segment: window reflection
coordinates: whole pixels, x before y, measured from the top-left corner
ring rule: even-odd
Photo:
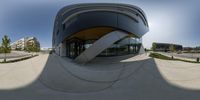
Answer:
[[[131,54],[137,54],[139,51],[141,44],[141,39],[129,37],[127,37],[125,38],[120,40],[116,42],[108,48],[106,49],[97,56],[117,56]],[[69,58],[74,58],[81,54],[84,50],[89,48],[96,40],[86,40],[86,41],[75,39],[76,40],[71,40],[67,42],[66,51],[67,51],[66,56],[71,57]]]
[[[111,47],[106,49],[101,53],[97,56],[116,56],[120,55],[133,54],[137,54],[139,51],[141,44],[141,39],[129,37],[123,39],[119,41],[118,41],[111,46]]]

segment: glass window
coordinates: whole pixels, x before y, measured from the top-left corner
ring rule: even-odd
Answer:
[[[63,26],[63,30],[65,30],[65,26],[66,26],[64,22]]]
[[[110,47],[105,50],[100,54],[98,55],[101,56],[113,56],[122,55],[131,54],[135,54],[139,52],[139,49],[141,45],[141,39],[138,38],[128,37],[123,39],[119,41],[118,41],[115,43]]]
[[[123,39],[116,42],[108,48],[106,49],[97,56],[115,56],[131,54],[137,54],[139,51],[141,44],[141,40],[137,38],[129,37],[127,37]],[[89,48],[89,47],[93,45],[93,43],[97,40],[89,40],[80,42],[80,40],[76,40],[73,42],[67,43],[67,53],[66,55],[71,58],[74,58],[81,54],[84,50]]]
[[[84,47],[86,49],[90,47],[91,46],[93,45],[91,44],[85,44]]]
[[[56,35],[60,34],[59,33],[59,30],[58,29]]]

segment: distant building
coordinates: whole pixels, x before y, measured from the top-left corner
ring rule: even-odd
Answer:
[[[25,44],[25,38],[22,38],[12,43],[11,44],[11,49],[14,50],[24,50]]]
[[[185,51],[192,52],[200,52],[200,46],[196,46],[198,47],[183,47],[184,52]]]
[[[189,47],[183,47],[183,50],[186,51],[190,51],[194,49],[195,48]]]
[[[32,37],[24,37],[26,38],[22,38],[12,43],[11,44],[11,49],[14,50],[25,50],[25,48],[29,45],[34,45],[38,48],[40,48],[40,44],[38,40],[36,39],[38,38]]]
[[[154,43],[156,42],[152,43],[155,45],[155,51],[159,51],[166,52],[170,51],[171,46],[173,46],[176,51],[182,51],[183,50],[183,46],[178,44],[162,43]]]
[[[48,51],[52,50],[52,48],[46,47],[41,47],[42,52],[43,51],[47,51],[48,49]]]

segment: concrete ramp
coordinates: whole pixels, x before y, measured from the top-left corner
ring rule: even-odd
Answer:
[[[114,31],[112,32],[111,32],[105,35],[98,40],[94,43],[93,44],[92,46],[87,49],[77,57],[76,56],[75,62],[80,63],[85,63],[93,59],[94,58],[104,50],[112,45],[112,44],[128,35],[127,33],[120,31]]]

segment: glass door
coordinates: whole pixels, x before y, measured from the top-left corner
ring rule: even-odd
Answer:
[[[66,43],[66,56],[73,59],[75,58],[82,53],[84,49],[83,46],[84,46],[82,41],[81,41],[75,40],[77,41],[71,41]]]

